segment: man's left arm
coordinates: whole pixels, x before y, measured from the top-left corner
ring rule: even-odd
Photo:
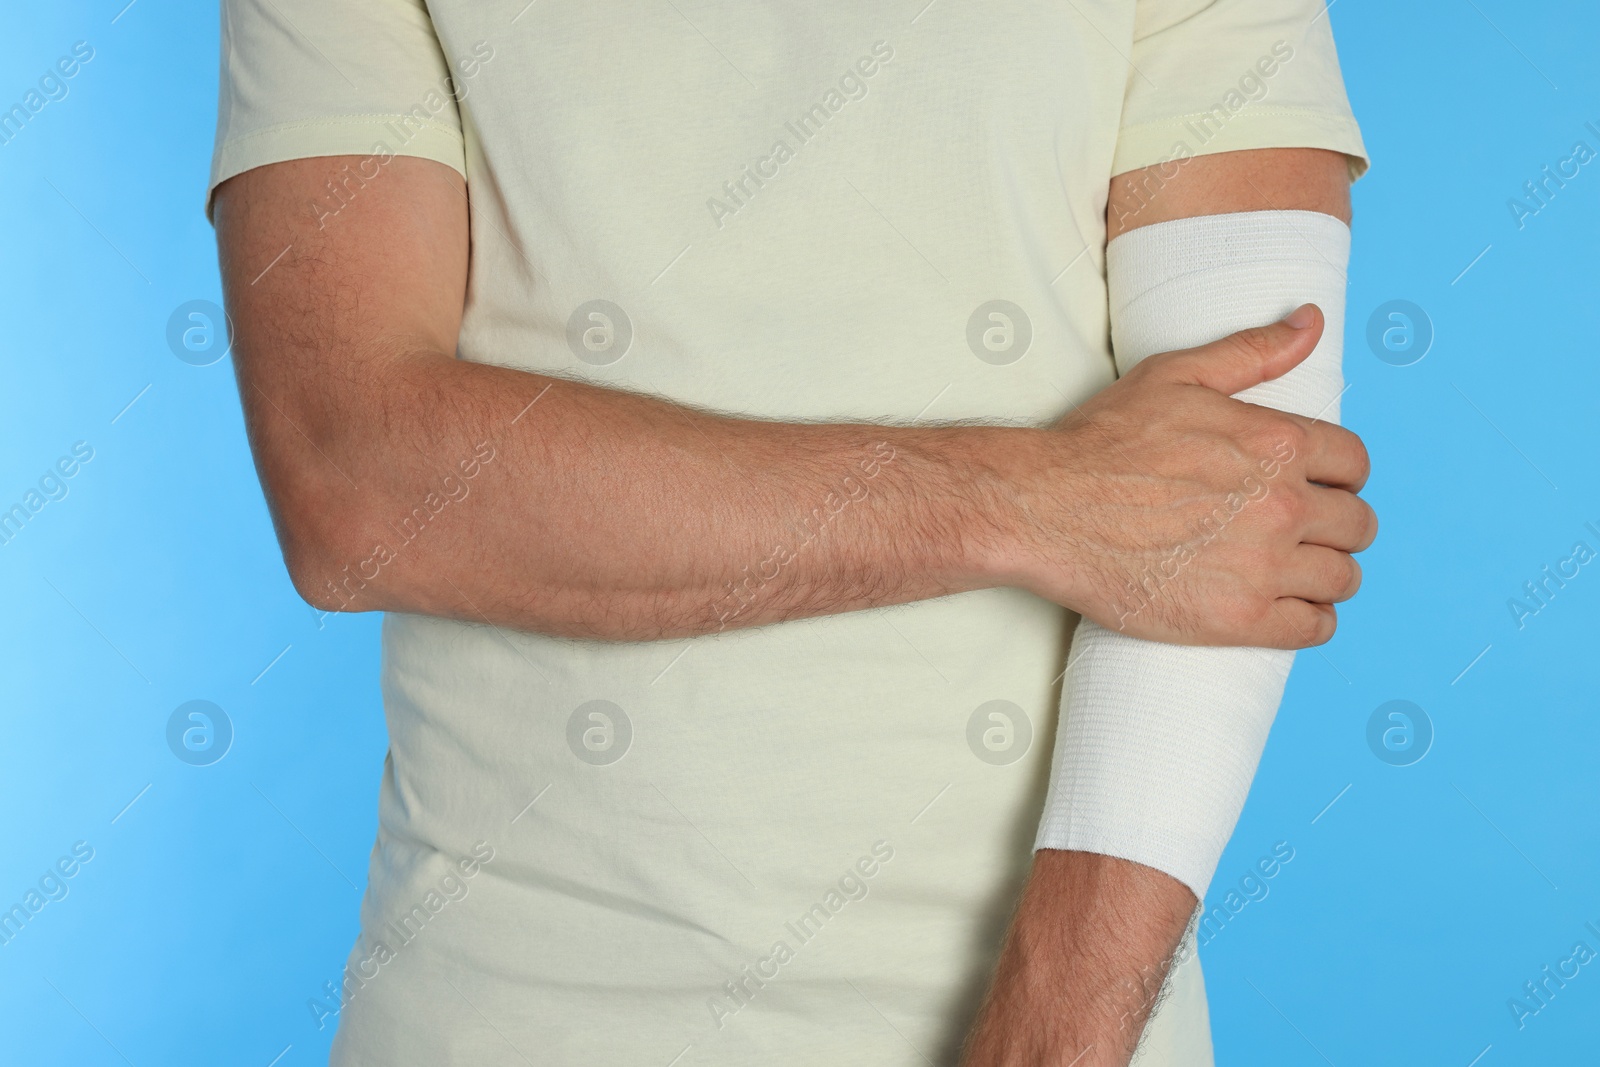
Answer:
[[[1065,850],[1041,847],[1004,944],[989,994],[968,1040],[965,1067],[1068,1065],[1072,1067],[1122,1067],[1129,1062],[1198,903],[1193,885],[1209,880],[1209,868],[1184,880],[1151,865],[1091,850]],[[1193,217],[1248,212],[1317,212],[1349,225],[1349,167],[1343,154],[1315,149],[1261,149],[1194,157],[1180,167],[1148,168],[1113,178],[1108,203],[1108,241],[1141,227]],[[1172,669],[1158,661],[1163,646],[1152,646],[1146,654],[1130,644],[1121,670],[1138,671],[1141,654],[1148,670]],[[1255,685],[1263,692],[1240,694],[1241,701],[1274,712],[1281,691],[1266,680]],[[1205,710],[1175,701],[1155,713],[1178,720]],[[1241,736],[1239,746],[1251,772],[1259,752],[1259,739]],[[1209,659],[1236,655],[1244,649],[1190,649],[1185,652]],[[1172,862],[1168,869],[1193,868],[1194,863]]]

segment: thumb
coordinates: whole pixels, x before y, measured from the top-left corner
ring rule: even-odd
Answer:
[[[1240,331],[1204,346],[1170,354],[1159,371],[1163,377],[1179,383],[1200,385],[1230,396],[1256,385],[1282,376],[1305,360],[1315,348],[1323,332],[1325,321],[1320,309],[1314,304],[1303,304],[1280,321],[1266,326]]]

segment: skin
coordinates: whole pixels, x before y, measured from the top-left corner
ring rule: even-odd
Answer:
[[[1192,536],[1202,518],[1283,442],[1294,449],[1268,497],[1243,513],[1125,628],[1136,636],[1175,643],[1300,648],[1327,641],[1361,576],[1350,554],[1372,543],[1377,519],[1357,494],[1369,473],[1365,447],[1347,430],[1235,401],[1229,395],[1286,372],[1309,354],[1321,333],[1321,313],[1307,309],[1304,329],[1278,323],[1187,352],[1153,356],[1050,428],[798,424],[733,418],[586,383],[454,359],[469,270],[465,182],[451,169],[424,159],[394,158],[335,216],[320,219],[309,206],[356,156],[273,163],[230,179],[217,189],[214,211],[237,376],[253,453],[292,582],[309,603],[326,610],[394,610],[597,640],[652,640],[888,605],[997,585],[1025,588],[1116,629],[1126,582]],[[1043,852],[1037,860],[968,1055],[969,1065],[1066,1063],[1091,1044],[1083,1063],[1125,1063],[1143,1016],[1107,992],[1149,974],[1170,952],[1196,902],[1167,875],[1105,856]],[[1187,214],[1278,206],[1340,211],[1305,201],[1314,160],[1257,151],[1191,160],[1133,215],[1137,226]],[[793,536],[792,524],[833,514],[826,530],[764,585],[738,585]],[[426,533],[402,545],[394,527],[409,518]]]
[[[1117,857],[1045,849],[1038,852],[999,959],[989,994],[969,1038],[964,1067],[1027,1067],[1070,1064],[1074,1067],[1124,1067],[1131,1057],[1182,936],[1198,903],[1191,890],[1165,873]],[[1141,226],[1191,216],[1272,209],[1319,211],[1350,223],[1349,179],[1343,155],[1313,149],[1274,149],[1195,157],[1157,188],[1157,168],[1114,177],[1108,202],[1108,230],[1113,236]]]

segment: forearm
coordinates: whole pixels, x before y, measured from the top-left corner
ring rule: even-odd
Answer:
[[[322,521],[298,524],[307,545],[289,563],[303,594],[325,610],[405,610],[571,636],[639,640],[688,635],[917,600],[995,584],[984,517],[996,513],[981,455],[1017,429],[888,427],[866,424],[787,424],[723,417],[643,395],[454,359],[437,352],[384,358],[326,396],[300,399],[298,427],[270,404],[259,404],[253,435],[300,483],[286,488],[297,511]]]

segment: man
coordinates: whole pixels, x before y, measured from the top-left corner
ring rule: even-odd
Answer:
[[[248,430],[292,581],[319,609],[385,612],[383,684],[391,744],[361,926],[336,1002],[311,1006],[340,1063],[1127,1064],[1168,1064],[1210,1063],[1203,984],[1182,937],[1241,803],[1288,668],[1287,650],[1327,641],[1374,532],[1361,442],[1335,424],[1349,177],[1366,166],[1320,9],[1258,0],[1109,0],[1087,5],[678,4],[228,0],[213,207]]]

